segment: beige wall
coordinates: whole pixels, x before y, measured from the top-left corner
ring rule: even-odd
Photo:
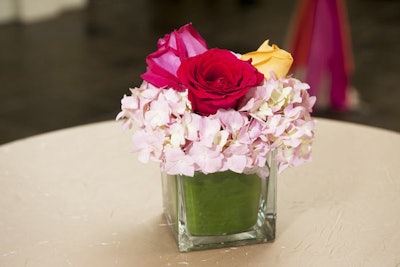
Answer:
[[[86,5],[87,0],[0,0],[0,23],[4,23],[14,21],[18,21],[26,23],[34,22],[50,18],[56,16],[62,12],[62,11],[80,8]]]

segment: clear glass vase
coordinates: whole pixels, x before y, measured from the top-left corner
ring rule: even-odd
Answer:
[[[207,174],[197,172],[193,178],[181,175],[172,175],[162,174],[163,204],[165,216],[175,238],[180,251],[184,252],[216,248],[237,246],[260,243],[271,242],[275,240],[277,167],[272,154],[268,161],[270,168],[270,176],[263,180],[254,174],[240,174],[230,171]]]

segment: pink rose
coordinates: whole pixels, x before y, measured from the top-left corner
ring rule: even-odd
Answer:
[[[146,59],[147,67],[146,73],[142,74],[141,78],[159,88],[168,87],[181,91],[185,90],[177,77],[177,71],[181,63],[181,61],[189,57],[195,56],[204,52],[207,51],[207,46],[205,40],[200,35],[192,26],[192,24],[186,24],[178,30],[175,30],[171,33],[166,35],[158,41],[158,50],[148,55]]]
[[[230,51],[213,48],[202,54],[183,60],[178,71],[178,76],[180,80],[188,89],[188,97],[191,102],[193,111],[201,115],[206,115],[215,114],[218,109],[236,109],[240,101],[250,88],[260,85],[264,77],[255,67],[251,65],[251,61],[243,61],[239,59]]]

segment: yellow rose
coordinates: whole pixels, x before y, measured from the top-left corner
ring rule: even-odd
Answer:
[[[291,54],[281,49],[277,45],[273,44],[271,47],[269,44],[269,40],[266,40],[256,51],[247,53],[242,55],[241,60],[247,60],[252,59],[252,65],[257,68],[259,72],[263,73],[266,79],[270,79],[270,71],[274,71],[277,77],[278,78],[285,77],[289,70],[293,61]]]

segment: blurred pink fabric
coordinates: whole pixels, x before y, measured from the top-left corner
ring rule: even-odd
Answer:
[[[348,92],[350,85],[350,80],[354,67],[346,8],[344,0],[299,0],[293,22],[289,45],[288,49],[294,58],[294,62],[292,66],[292,73],[300,69],[305,70],[305,80],[311,87],[310,94],[319,97],[323,80],[327,77],[329,87],[328,104],[332,109],[344,111],[349,109]]]

